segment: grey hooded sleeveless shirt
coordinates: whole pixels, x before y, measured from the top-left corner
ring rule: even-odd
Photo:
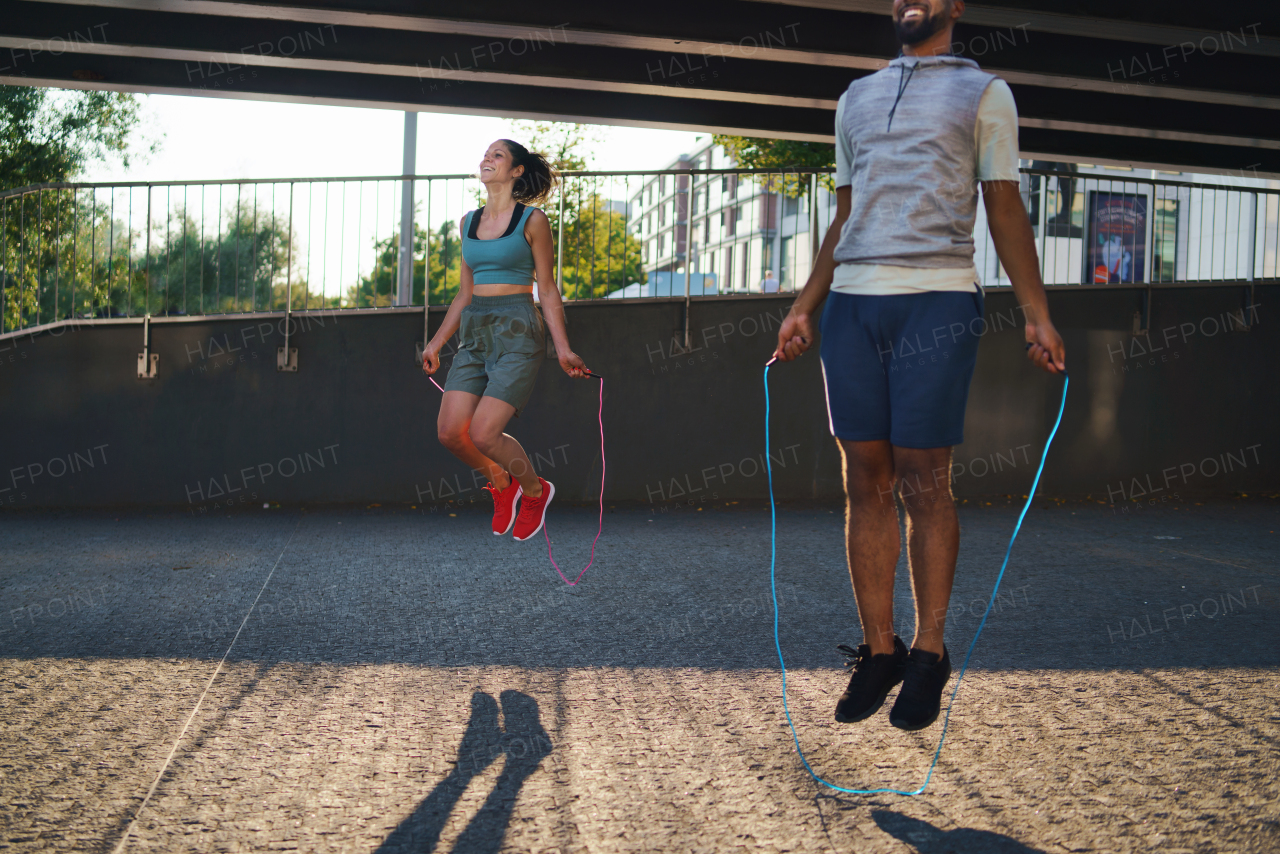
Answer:
[[[882,70],[852,82],[845,97],[842,132],[847,135],[853,155],[851,174],[852,209],[834,253],[836,263],[876,264],[928,268],[960,268],[973,265],[973,232],[978,196],[975,130],[981,97],[995,76],[980,70],[973,60],[947,55],[931,57],[898,57]]]

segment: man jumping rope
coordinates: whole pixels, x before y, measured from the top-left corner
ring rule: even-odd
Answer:
[[[882,70],[854,81],[840,100],[836,115],[836,213],[808,281],[781,327],[775,358],[789,362],[808,350],[815,336],[811,318],[823,303],[820,350],[831,430],[841,448],[847,501],[846,536],[849,568],[865,642],[855,650],[842,646],[854,671],[834,713],[839,722],[861,721],[876,713],[895,684],[903,684],[890,713],[891,724],[905,730],[919,730],[935,722],[951,667],[943,636],[959,546],[959,526],[950,484],[952,446],[962,442],[964,414],[983,321],[983,294],[973,259],[979,181],[993,242],[1024,314],[1028,359],[1049,373],[1065,373],[1064,343],[1051,322],[1029,219],[1019,193],[1016,107],[1009,87],[971,60],[950,55],[953,26],[966,9],[963,0],[895,0],[892,15],[903,53]],[[901,545],[895,486],[906,508],[906,534],[916,613],[915,635],[910,653],[893,629],[893,585]]]

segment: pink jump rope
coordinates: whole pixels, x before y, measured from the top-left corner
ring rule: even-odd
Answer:
[[[585,375],[600,380],[598,418],[600,430],[602,472],[599,499],[599,507],[598,530],[591,546],[590,559],[587,565],[581,570],[573,581],[569,580],[554,558],[546,524],[544,519],[543,530],[548,549],[548,558],[564,582],[570,586],[575,586],[594,562],[594,556],[595,548],[602,531],[603,509],[603,495],[605,472],[604,434],[602,417],[603,405],[603,377],[588,370]],[[429,376],[430,381],[443,393],[444,389],[434,378]]]

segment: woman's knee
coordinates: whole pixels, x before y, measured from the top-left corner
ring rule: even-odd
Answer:
[[[466,445],[465,439],[468,433],[468,426],[465,422],[461,423],[445,422],[438,424],[437,433],[439,442],[447,448],[454,449]]]
[[[501,435],[501,431],[494,431],[473,423],[469,428],[468,435],[473,445],[483,453],[490,454],[495,448]]]

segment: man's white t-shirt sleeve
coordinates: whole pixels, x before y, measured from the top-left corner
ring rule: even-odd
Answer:
[[[921,268],[871,264],[841,263],[836,266],[831,287],[832,292],[875,295],[891,295],[935,291],[972,291],[979,278],[975,268]],[[1019,180],[1018,126],[1016,105],[1011,90],[1003,80],[996,79],[989,84],[980,101],[975,130],[977,160],[975,177],[980,181]],[[845,98],[842,94],[836,112],[836,162],[835,187],[851,185],[854,153],[843,129]]]
[[[1019,181],[1018,134],[1018,120],[1015,99],[1005,80],[995,79],[987,87],[980,101],[975,130],[978,159],[976,178],[980,181]]]
[[[853,156],[847,136],[843,129],[843,117],[847,91],[839,99],[835,117],[835,136],[836,160],[835,187],[850,186],[853,163]]]

